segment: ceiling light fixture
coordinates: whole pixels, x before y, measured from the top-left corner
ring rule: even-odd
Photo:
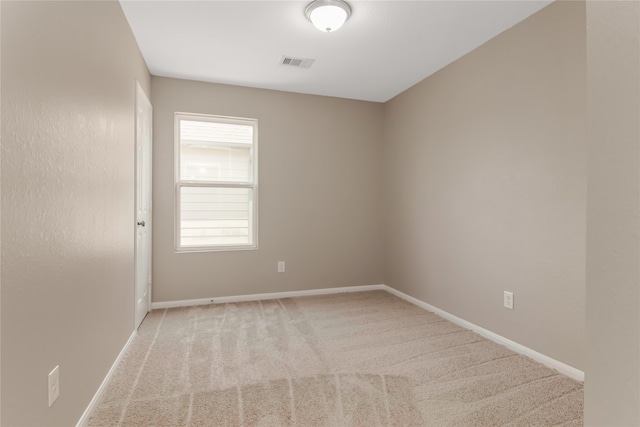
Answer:
[[[340,28],[349,17],[351,13],[351,7],[345,0],[315,0],[306,7],[305,12],[308,19],[312,22],[315,27],[324,32],[332,32]]]

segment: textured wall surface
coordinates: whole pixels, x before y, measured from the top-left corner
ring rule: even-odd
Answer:
[[[2,426],[75,425],[134,328],[134,99],[136,78],[148,92],[149,75],[118,2],[1,2],[2,13],[2,247]],[[56,365],[60,365],[60,398],[48,408],[47,375]]]
[[[152,101],[155,107],[154,176],[154,301],[161,301],[377,283],[384,282],[451,313],[585,371],[585,419],[587,425],[640,425],[640,266],[640,125],[639,51],[640,11],[637,2],[587,2],[570,2],[557,2],[384,105],[159,78],[153,78]],[[134,79],[149,92],[150,78],[117,2],[0,2],[2,118],[0,251],[2,384],[0,406],[2,425],[75,425],[133,328],[134,188]],[[182,111],[259,118],[260,124],[260,250],[182,254],[173,252],[173,111]],[[56,364],[61,368],[61,396],[53,407],[47,408],[46,376]],[[502,290],[515,291],[515,311],[502,309]],[[584,139],[585,87],[588,87],[588,169]],[[287,261],[287,273],[275,273],[277,260]],[[586,279],[586,351],[583,351]]]
[[[154,106],[153,215],[153,301],[166,301],[383,283],[381,223],[381,180],[382,104],[154,77],[152,81],[152,102]],[[259,201],[258,250],[191,253],[174,253],[174,112],[189,112],[259,119]],[[279,260],[286,261],[286,273],[276,273],[276,265]]]
[[[587,279],[585,412],[585,426],[640,426],[640,3],[624,1],[589,1],[587,5],[588,86],[587,137],[589,151],[588,178]]]
[[[583,369],[586,196],[586,159],[584,139],[585,83],[585,5],[580,2],[559,2],[549,6],[390,101],[385,108],[386,222],[387,261],[386,284],[578,369]],[[515,310],[503,309],[504,290],[515,292]]]

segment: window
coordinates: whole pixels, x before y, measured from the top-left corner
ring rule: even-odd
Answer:
[[[257,120],[191,114],[175,113],[176,163],[175,179],[176,203],[176,251],[193,251],[251,249],[257,248]]]

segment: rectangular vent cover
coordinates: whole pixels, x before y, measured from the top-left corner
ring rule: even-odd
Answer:
[[[315,60],[307,58],[296,58],[289,56],[283,56],[280,62],[281,65],[285,65],[303,68],[308,68],[312,65]]]

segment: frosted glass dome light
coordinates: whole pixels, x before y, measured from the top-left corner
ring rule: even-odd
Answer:
[[[315,0],[306,7],[305,12],[308,19],[312,22],[315,27],[324,32],[332,32],[340,28],[349,17],[351,13],[351,8],[349,4],[343,0]]]

